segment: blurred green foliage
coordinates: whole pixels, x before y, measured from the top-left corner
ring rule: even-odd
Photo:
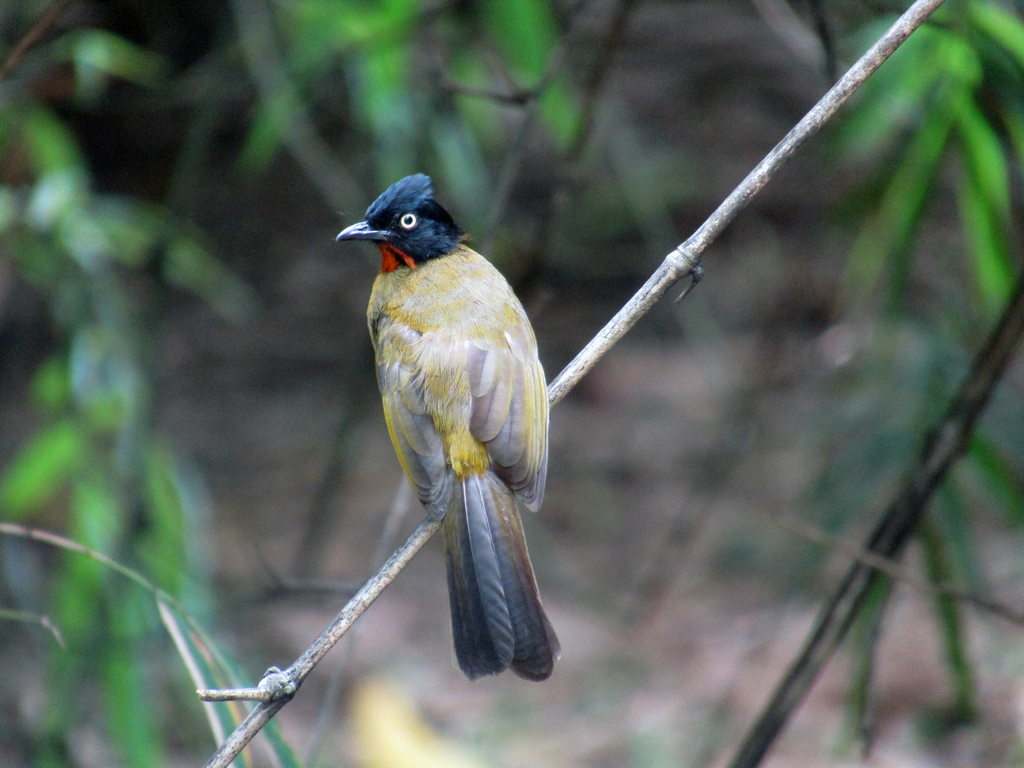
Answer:
[[[448,12],[427,8],[417,0],[306,0],[277,7],[276,26],[283,43],[285,67],[300,91],[307,94],[324,74],[340,64],[349,85],[349,109],[369,141],[377,185],[381,189],[406,174],[427,170],[456,201],[469,231],[483,232],[488,213],[489,155],[507,151],[513,130],[503,95],[538,101],[543,134],[555,147],[566,148],[579,128],[578,108],[566,73],[553,68],[562,25],[556,15],[557,4],[542,0],[491,0],[459,6]],[[263,101],[242,156],[251,169],[265,167],[282,145],[288,112],[296,107],[284,90]],[[236,0],[236,10],[250,20],[264,15],[257,0]],[[480,95],[456,98],[463,89]],[[450,92],[436,89],[439,84],[452,87]]]
[[[856,302],[882,289],[885,304],[894,309],[906,299],[908,275],[920,225],[946,174],[952,173],[962,235],[972,260],[968,272],[973,279],[977,304],[988,319],[995,318],[1009,296],[1016,272],[1010,254],[1015,219],[1011,213],[1011,181],[1019,171],[1024,154],[1024,26],[1021,16],[990,0],[972,0],[949,5],[936,13],[933,21],[915,33],[863,87],[855,112],[840,125],[840,150],[847,159],[877,162],[879,170],[868,198],[873,201],[848,259],[846,277],[847,294]],[[866,27],[862,40],[873,41],[891,21],[887,19]]]
[[[86,155],[65,115],[16,78],[0,87],[0,256],[13,260],[19,276],[46,297],[58,340],[56,351],[37,368],[29,393],[39,426],[0,475],[0,518],[59,526],[75,542],[128,563],[138,578],[126,583],[107,562],[68,552],[53,573],[49,602],[41,611],[60,629],[68,647],[50,652],[44,719],[34,749],[39,767],[68,764],[67,735],[80,723],[102,724],[121,765],[165,765],[169,725],[154,693],[169,686],[155,660],[170,650],[160,639],[160,618],[197,686],[239,685],[239,676],[210,643],[183,627],[165,601],[174,599],[203,612],[211,601],[203,573],[188,554],[208,532],[175,455],[153,429],[152,414],[158,335],[153,316],[162,291],[181,287],[198,295],[231,322],[245,321],[255,306],[250,290],[218,261],[199,228],[157,202],[96,192]],[[267,22],[284,41],[287,71],[302,90],[340,60],[350,79],[352,112],[370,138],[381,183],[419,168],[424,155],[479,219],[486,215],[482,140],[497,148],[504,140],[496,105],[486,100],[466,107],[465,121],[451,100],[440,105],[424,97],[414,37],[428,18],[419,1],[397,0],[381,3],[309,0],[269,10],[261,3],[237,2],[241,33]],[[75,112],[99,109],[113,87],[150,89],[156,97],[171,85],[172,66],[161,56],[108,29],[71,29],[35,46],[27,61],[30,71],[70,77]],[[444,34],[465,41],[482,29],[500,41],[509,80],[520,90],[538,87],[559,34],[551,5],[541,0],[490,2],[477,19],[454,17],[442,26]],[[239,157],[250,172],[260,173],[277,153],[294,113],[307,107],[294,90],[264,92]],[[537,92],[544,125],[564,144],[573,123],[568,83],[564,75]],[[470,44],[458,56],[454,68],[471,82],[488,81],[483,51]],[[238,707],[219,706],[214,731],[218,740],[238,722]],[[272,727],[271,741],[281,765],[296,764],[287,746]],[[157,606],[139,586],[151,581],[163,596]],[[200,708],[189,706],[193,721]]]
[[[202,573],[186,554],[201,532],[178,460],[151,426],[155,330],[148,319],[160,288],[152,279],[194,291],[229,318],[241,321],[253,307],[249,289],[213,257],[197,229],[158,205],[136,199],[95,192],[83,149],[64,118],[44,101],[7,87],[0,95],[0,255],[13,260],[19,275],[46,298],[58,339],[57,349],[35,372],[29,394],[39,427],[0,475],[0,517],[9,521],[45,520],[62,528],[73,540],[96,551],[114,554],[148,573],[166,594],[201,609],[210,603]],[[66,639],[67,649],[55,648],[50,653],[44,718],[35,749],[38,766],[67,765],[65,740],[75,724],[94,722],[100,712],[122,765],[148,766],[166,763],[166,724],[152,692],[168,686],[154,660],[167,655],[153,601],[102,563],[70,552],[60,561],[50,586],[50,606],[41,606]],[[71,62],[79,109],[100,100],[113,78],[157,89],[166,69],[163,58],[105,30],[77,30],[58,37],[34,55],[55,67]]]
[[[945,5],[865,84],[849,117],[836,126],[836,148],[846,163],[874,167],[871,183],[856,196],[855,216],[861,223],[847,262],[843,285],[849,310],[862,316],[874,304],[882,310],[872,329],[872,352],[841,380],[848,411],[829,415],[842,440],[809,500],[819,510],[827,510],[825,524],[835,528],[865,509],[877,509],[920,451],[921,427],[937,423],[969,368],[971,358],[1003,310],[1022,271],[1019,191],[1024,162],[1024,27],[1019,4],[1009,6],[987,0],[965,0]],[[959,464],[931,504],[931,516],[919,534],[927,579],[936,584],[977,590],[985,584],[983,559],[977,555],[970,521],[974,511],[994,506],[1015,526],[1024,507],[1024,406],[1013,394],[998,393],[978,429],[967,460]],[[945,595],[935,597],[935,616],[951,681],[951,704],[942,718],[946,726],[970,721],[977,711],[970,650],[958,603]],[[929,217],[944,217],[948,201],[954,201],[962,244],[920,239]],[[927,270],[948,276],[937,285],[945,294],[923,303],[915,300],[915,260],[928,260]],[[883,18],[863,29],[859,44],[865,48],[892,20]],[[854,684],[851,704],[859,720],[868,704],[862,697],[864,685]],[[874,641],[857,643],[858,669],[867,669]],[[862,481],[867,475],[879,481],[868,487]]]

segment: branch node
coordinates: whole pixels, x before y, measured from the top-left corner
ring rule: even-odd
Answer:
[[[704,274],[704,270],[701,264],[697,261],[690,269],[690,282],[683,290],[675,301],[675,305],[681,303],[702,278]]]
[[[273,666],[268,668],[258,686],[258,690],[265,694],[267,701],[274,701],[284,698],[291,698],[298,689],[299,683],[287,672]]]

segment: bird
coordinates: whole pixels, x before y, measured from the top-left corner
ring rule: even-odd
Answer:
[[[455,656],[459,667],[470,680],[510,670],[523,679],[539,681],[549,678],[560,652],[559,640],[543,608],[516,502],[535,512],[543,500],[547,475],[549,410],[546,382],[533,329],[522,306],[505,278],[488,260],[465,244],[467,235],[435,199],[430,177],[418,173],[395,182],[368,207],[364,220],[341,231],[337,241],[371,240],[381,252],[381,268],[372,288],[367,315],[386,423],[397,457],[412,488],[430,516],[441,519]]]

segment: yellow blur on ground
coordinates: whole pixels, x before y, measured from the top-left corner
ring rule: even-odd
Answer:
[[[394,683],[372,678],[355,691],[352,701],[352,714],[358,748],[358,765],[362,768],[486,768],[486,763],[475,759],[458,745],[439,736],[424,722],[409,695]]]

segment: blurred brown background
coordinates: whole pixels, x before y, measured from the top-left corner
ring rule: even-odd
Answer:
[[[550,380],[824,92],[900,9],[886,4],[746,2],[331,2],[67,1],[0,90],[0,470],[0,517],[68,535],[136,569],[180,600],[252,683],[269,664],[289,665],[373,571],[401,476],[379,407],[364,313],[378,258],[372,248],[333,241],[398,176],[422,170],[433,175],[437,197],[514,284],[531,318]],[[552,413],[548,491],[541,513],[524,520],[541,591],[564,650],[551,681],[535,686],[506,675],[469,684],[453,664],[440,543],[430,542],[277,717],[285,740],[312,765],[386,765],[414,765],[398,748],[408,738],[425,766],[441,737],[481,766],[723,766],[780,678],[849,560],[796,535],[778,519],[798,519],[860,543],[968,370],[1019,270],[1020,144],[1014,139],[1016,58],[992,53],[977,4],[949,9],[915,50],[798,154],[705,256],[706,279],[680,306],[663,299]],[[216,747],[179,657],[145,592],[81,557],[7,536],[0,543],[0,605],[51,619],[66,637],[63,650],[36,622],[11,619],[0,625],[0,761],[6,765],[197,765]],[[769,765],[888,765],[1018,765],[1021,759],[1022,629],[910,586],[900,585],[862,621],[768,757]],[[906,560],[921,577],[1024,605],[1020,550],[1024,368],[1018,359],[998,389],[970,454],[936,496],[925,535]],[[1009,208],[992,199],[1005,247],[984,257],[971,189],[997,189],[1001,178]],[[0,32],[8,55],[49,5],[22,1],[0,10]],[[375,731],[371,693],[396,706],[406,697],[432,734],[413,737],[397,715]],[[971,118],[948,83],[968,94],[1002,154],[982,156],[968,130]],[[960,78],[953,42],[981,62],[975,80]],[[400,518],[399,542],[423,516],[417,504]]]

